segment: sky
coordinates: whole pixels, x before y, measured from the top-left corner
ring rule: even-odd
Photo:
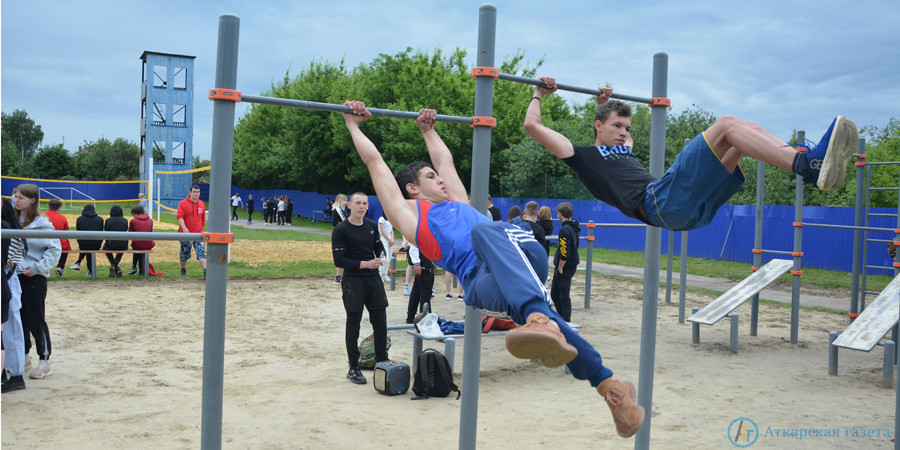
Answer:
[[[884,127],[891,117],[900,118],[900,4],[895,0],[666,1],[496,0],[496,64],[521,51],[527,67],[544,60],[537,76],[554,76],[559,83],[592,88],[609,82],[616,92],[641,97],[651,97],[653,55],[660,52],[668,54],[668,95],[675,113],[695,105],[718,116],[729,114],[757,123],[785,140],[796,128],[816,142],[836,115],[844,115],[862,126]],[[211,151],[212,103],[206,98],[214,83],[218,17],[230,13],[241,18],[237,90],[259,96],[288,73],[293,77],[315,60],[345,61],[348,67],[372,61],[380,53],[394,54],[410,47],[430,53],[439,48],[447,54],[458,47],[468,52],[468,66],[475,66],[479,13],[483,0],[362,2],[345,0],[173,1],[36,0],[1,2],[0,14],[0,106],[5,114],[22,109],[44,130],[44,145],[62,144],[73,153],[82,143],[121,137],[139,144],[141,55],[145,51],[195,56],[193,153],[207,160]],[[583,94],[561,94],[578,104],[587,99]],[[237,110],[238,119],[250,106],[241,104]],[[522,117],[496,119],[522,121]]]

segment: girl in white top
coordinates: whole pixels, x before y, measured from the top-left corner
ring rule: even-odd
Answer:
[[[382,243],[385,250],[385,259],[382,265],[380,266],[379,271],[384,281],[390,281],[388,274],[390,263],[392,257],[394,241],[395,241],[393,230],[393,226],[383,213],[378,221],[378,225],[381,236],[380,237]]]

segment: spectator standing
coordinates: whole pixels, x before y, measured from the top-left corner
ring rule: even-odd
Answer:
[[[288,225],[292,224],[293,207],[293,203],[290,198],[289,196],[285,196],[286,200],[286,202],[285,219]]]
[[[3,279],[9,289],[9,302],[6,319],[2,322],[2,333],[3,363],[1,368],[9,372],[9,378],[2,382],[2,393],[5,393],[26,388],[24,380],[25,365],[24,334],[20,312],[21,308],[21,286],[15,269],[21,263],[25,250],[25,240],[16,238],[3,238],[2,243],[2,253]],[[21,229],[12,204],[9,200],[4,198],[2,202],[2,229]]]
[[[240,193],[235,193],[231,198],[232,212],[232,216],[231,220],[238,220],[237,211],[239,207],[243,206],[243,202],[239,194]]]
[[[128,228],[128,232],[153,232],[153,220],[145,213],[143,208],[139,205],[136,205],[131,208],[131,213],[133,217],[129,223]],[[134,253],[133,256],[132,266],[128,273],[130,275],[139,274],[144,274],[144,254]],[[132,249],[137,250],[144,250],[148,251],[155,247],[155,241],[151,240],[132,240],[131,245]]]
[[[434,277],[435,267],[430,259],[424,256],[415,246],[410,243],[407,257],[408,267],[412,267],[415,275],[413,286],[409,296],[406,323],[413,324],[417,312],[424,311],[427,303],[429,312],[431,309],[430,305],[433,292]]]
[[[492,198],[489,194],[488,199],[488,211],[493,221],[502,221],[501,213],[498,207],[495,206],[492,201]]]
[[[538,207],[537,203],[533,201],[526,202],[526,204],[521,216],[522,228],[527,231],[531,231],[537,241],[547,248],[549,244],[547,242],[544,227],[537,223],[538,217]]]
[[[549,243],[549,239],[546,239],[546,236],[552,236],[554,227],[552,219],[551,210],[548,206],[542,206],[539,210],[537,223],[542,227],[544,231],[545,239],[543,244],[549,258],[549,249],[550,245]]]
[[[393,232],[393,226],[383,213],[378,221],[378,226],[380,237],[385,253],[384,263],[379,268],[379,272],[382,280],[386,282],[390,281],[389,273],[390,263],[393,251],[393,246],[395,239]]]
[[[338,194],[333,204],[332,223],[335,228],[342,222],[346,220],[346,213],[344,209],[348,198],[343,194]],[[336,276],[333,284],[341,284],[341,279],[343,270],[340,266],[336,266]]]
[[[110,212],[110,216],[105,222],[103,231],[127,232],[129,227],[128,221],[123,216],[122,208],[116,204],[111,207]],[[122,276],[122,271],[119,266],[124,253],[105,253],[110,264],[109,277],[113,278]],[[104,250],[112,251],[127,250],[128,244],[128,240],[106,240],[103,247]]]
[[[148,200],[145,197],[143,193],[139,193],[139,204],[144,210],[148,215],[150,213],[149,204]]]
[[[61,252],[61,247],[58,239],[31,238],[26,240],[26,250],[21,263],[16,269],[22,289],[22,305],[21,314],[25,339],[25,354],[27,359],[30,351],[31,341],[28,337],[29,333],[33,336],[39,359],[39,365],[28,375],[34,379],[42,379],[52,374],[49,362],[52,347],[47,323],[45,317],[45,303],[47,292],[47,279],[51,270],[58,262]],[[14,190],[13,198],[17,217],[24,230],[55,230],[49,220],[38,211],[39,193],[37,186],[30,184],[21,184]]]
[[[246,204],[248,213],[248,224],[252,224],[252,217],[254,210],[254,201],[253,196],[252,194],[248,194],[248,199]]]
[[[285,215],[287,206],[285,200],[285,196],[279,196],[279,199],[277,209],[277,215],[278,225],[285,225]]]
[[[51,222],[55,230],[64,231],[69,231],[69,225],[67,219],[57,211],[62,207],[62,203],[58,198],[53,198],[48,203],[48,210],[44,214]],[[64,252],[72,250],[69,239],[60,239],[60,241],[62,252],[55,271],[57,278],[62,277],[67,260],[68,254]]]
[[[507,222],[512,224],[514,220],[518,218],[522,215],[522,212],[519,206],[515,205],[514,205],[512,206],[511,206],[508,212],[507,218]]]
[[[264,224],[268,224],[269,212],[269,202],[264,196],[261,200],[261,210],[263,214],[263,222]]]
[[[76,219],[76,231],[102,231],[104,224],[103,218],[97,215],[93,204],[86,204],[83,208],[82,215]],[[77,260],[70,268],[74,270],[80,270],[80,264],[83,259],[87,258],[88,270],[88,275],[93,277],[96,262],[96,258],[91,256],[87,253],[80,253]],[[102,240],[98,239],[77,239],[79,250],[99,250],[102,244]]]
[[[205,205],[203,201],[199,199],[200,193],[200,189],[198,185],[192,185],[190,189],[188,197],[182,200],[179,204],[177,210],[177,219],[179,223],[179,233],[202,233],[205,227],[205,218],[206,214]],[[180,275],[186,275],[186,262],[190,259],[192,246],[196,254],[196,257],[200,263],[203,269],[204,277],[206,276],[207,256],[206,257],[205,244],[201,241],[180,241],[180,248],[179,257],[181,268]]]
[[[351,216],[335,228],[332,234],[333,257],[335,265],[346,270],[341,282],[343,302],[347,317],[345,329],[345,339],[349,368],[346,378],[356,384],[365,384],[366,380],[358,366],[359,355],[358,342],[360,327],[364,307],[368,312],[374,335],[374,346],[376,361],[384,361],[389,359],[386,346],[387,337],[386,310],[388,303],[383,283],[379,277],[378,268],[383,263],[384,251],[375,222],[365,217],[368,207],[368,196],[362,193],[355,193],[350,196]]]
[[[329,198],[331,197],[326,197],[326,207],[323,211],[325,220],[331,219],[333,201]]]
[[[571,219],[573,214],[573,208],[570,202],[562,202],[556,208],[561,227],[558,238],[558,244],[554,260],[555,267],[553,280],[551,284],[550,296],[557,311],[566,322],[571,322],[571,300],[570,296],[571,282],[580,261],[578,250],[580,231],[579,223]]]

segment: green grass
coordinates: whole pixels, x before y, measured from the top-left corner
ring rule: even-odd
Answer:
[[[333,276],[334,266],[328,261],[286,263],[276,262],[249,263],[235,262],[229,263],[229,277],[243,279],[292,277],[306,277]],[[735,281],[745,278],[751,273],[750,266],[743,263],[688,257],[688,274],[727,279]],[[238,225],[231,227],[236,240],[330,241],[329,235],[292,231],[276,226],[263,229],[250,229]],[[803,268],[802,284],[830,288],[851,290],[851,275],[845,272],[808,268]],[[593,262],[635,267],[644,267],[644,252],[620,251],[594,248],[593,253]],[[311,222],[307,219],[298,217],[293,220],[292,226],[328,231],[333,229],[330,222]],[[867,279],[867,289],[877,291],[884,289],[893,277],[869,275]],[[159,271],[176,276],[179,272],[178,263],[158,262],[153,265]],[[188,262],[188,277],[202,277],[202,271],[196,261]],[[162,222],[177,224],[174,214],[162,214]],[[680,272],[681,257],[675,256],[673,260],[673,272]],[[397,271],[404,271],[407,265],[404,258],[397,258]],[[777,282],[792,283],[792,277],[789,273],[779,278]],[[661,255],[660,268],[665,270],[667,263],[667,256]],[[583,262],[586,257],[586,247],[579,247],[579,253]],[[71,271],[67,271],[66,279],[70,279]],[[396,233],[398,243],[403,238]],[[556,248],[551,247],[551,256]]]

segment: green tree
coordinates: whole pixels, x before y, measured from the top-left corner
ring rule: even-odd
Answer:
[[[204,172],[192,172],[192,184],[209,183],[209,176],[210,172],[208,170]],[[198,156],[194,155],[192,161],[193,163],[192,168],[197,169],[197,168],[206,167],[210,166],[210,160],[206,159],[202,159]]]
[[[0,159],[3,163],[1,167],[3,176],[15,176],[24,175],[22,166],[20,163],[20,156],[18,151],[13,143],[6,135],[5,128],[0,137],[0,147],[2,147],[2,154],[0,154]]]
[[[73,158],[73,167],[76,177],[83,180],[102,181],[113,181],[136,180],[139,176],[139,149],[137,145],[122,138],[118,138],[112,142],[102,138],[93,142],[85,142],[80,152]]]
[[[28,162],[32,159],[43,139],[44,135],[39,124],[37,126],[24,110],[16,110],[11,114],[2,113],[2,118],[0,126],[3,132],[4,140],[9,139],[19,153],[19,164],[21,168],[25,168]]]
[[[861,129],[860,135],[866,138],[867,162],[900,162],[900,121],[892,116],[885,127],[866,126]],[[900,182],[900,165],[872,165],[871,170],[871,187],[897,187]],[[871,207],[883,207],[896,208],[898,200],[896,191],[872,191],[871,196]]]
[[[68,151],[64,149],[62,144],[58,144],[52,146],[44,147],[39,150],[35,156],[30,166],[30,172],[35,178],[54,179],[59,179],[72,173],[72,164],[71,157]]]

